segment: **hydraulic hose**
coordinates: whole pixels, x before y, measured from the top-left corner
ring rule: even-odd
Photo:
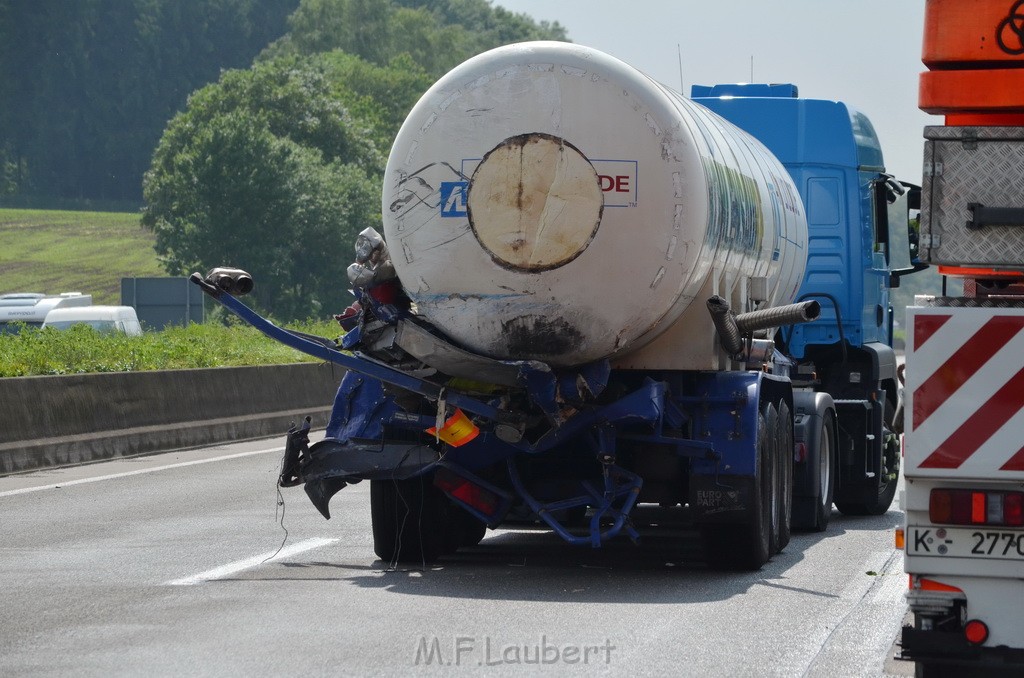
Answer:
[[[724,298],[716,295],[708,299],[707,306],[719,336],[722,347],[729,355],[739,355],[743,349],[743,336],[759,330],[812,321],[820,315],[820,304],[813,300],[735,315]]]
[[[740,314],[734,318],[740,334],[746,334],[758,330],[772,328],[813,321],[820,315],[820,304],[816,301],[811,300],[803,302]]]

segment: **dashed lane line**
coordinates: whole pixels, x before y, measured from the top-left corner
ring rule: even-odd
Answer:
[[[156,467],[94,477],[71,480],[33,487],[4,491],[0,492],[0,498],[82,484],[92,483],[155,472],[158,471],[197,465],[275,452],[281,453],[282,447],[278,447],[232,454],[211,458],[164,465]]]
[[[276,561],[293,556],[300,553],[318,548],[337,542],[340,539],[316,538],[311,538],[283,548],[278,551],[271,552],[228,564],[191,576],[165,582],[169,586],[189,586],[230,576],[239,572],[256,567],[264,563]]]

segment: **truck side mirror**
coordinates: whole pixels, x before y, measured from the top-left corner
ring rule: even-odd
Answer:
[[[884,204],[885,208],[876,210],[876,214],[884,215],[885,224],[879,224],[879,233],[884,232],[888,265],[891,277],[891,288],[899,287],[900,277],[925,269],[927,265],[915,262],[917,255],[917,232],[909,218],[910,209],[920,209],[920,187],[896,180],[886,175],[881,175],[876,184],[876,205],[880,206]]]

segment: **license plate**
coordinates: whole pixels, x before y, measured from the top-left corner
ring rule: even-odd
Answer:
[[[1024,561],[1024,532],[986,528],[934,527],[908,526],[906,549],[907,555],[925,556],[977,558]]]

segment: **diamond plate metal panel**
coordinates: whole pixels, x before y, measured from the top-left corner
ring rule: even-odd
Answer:
[[[1024,266],[1024,226],[994,225],[972,230],[966,227],[972,216],[968,203],[979,203],[987,207],[1024,208],[1024,129],[1015,127],[941,127],[925,127],[925,161],[922,191],[922,227],[921,250],[923,260],[933,264],[993,268],[1019,268]]]

